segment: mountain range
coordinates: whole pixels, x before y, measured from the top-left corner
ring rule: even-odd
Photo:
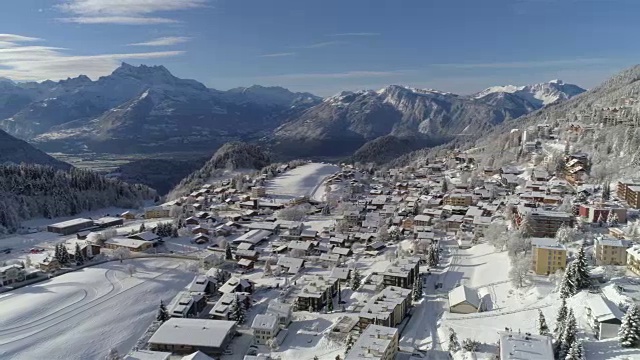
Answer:
[[[368,142],[387,136],[393,136],[377,141],[387,147],[391,138],[394,142],[411,137],[412,142],[408,149],[439,144],[456,137],[486,131],[507,120],[514,119],[550,104],[564,101],[585,90],[559,81],[520,87],[494,87],[477,94],[465,96],[431,90],[417,89],[394,85],[375,91],[346,92],[324,99],[308,93],[296,93],[280,87],[254,86],[223,91],[208,88],[199,82],[175,77],[163,66],[134,66],[124,63],[110,74],[93,81],[85,76],[55,82],[27,83],[14,83],[8,80],[0,81],[0,128],[12,135],[28,141],[43,151],[73,153],[93,152],[106,153],[158,153],[181,151],[211,153],[228,141],[257,141],[279,157],[349,156]],[[368,149],[381,147],[373,143]]]
[[[550,104],[563,101],[585,91],[577,86],[564,84],[560,81],[519,87],[494,87],[477,94],[466,96],[432,90],[417,89],[395,85],[389,86],[377,91],[344,92],[326,99],[321,103],[304,111],[296,118],[290,119],[274,131],[275,151],[284,153],[294,151],[306,156],[312,156],[319,153],[327,155],[349,155],[369,142],[388,135],[401,139],[411,139],[412,144],[422,142],[422,147],[443,143],[456,137],[482,133],[505,121],[517,118]],[[389,138],[383,138],[388,145]]]
[[[186,143],[191,151],[196,150],[211,151],[229,140],[240,138],[249,138],[264,131],[268,132],[298,111],[319,102],[320,98],[304,93],[294,93],[282,88],[268,88],[257,86],[235,89],[224,92],[211,89],[196,81],[176,78],[163,66],[133,66],[124,63],[111,74],[94,81],[84,76],[57,82],[15,84],[6,81],[1,84],[3,88],[0,97],[0,127],[13,135],[29,141],[47,151],[79,152],[88,151],[111,153],[183,151]]]

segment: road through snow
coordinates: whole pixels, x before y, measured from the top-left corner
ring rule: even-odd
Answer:
[[[18,289],[0,297],[0,359],[96,359],[104,357],[110,348],[114,347],[124,354],[132,348],[154,318],[160,300],[167,302],[189,283],[194,275],[186,270],[185,262],[172,259],[145,259],[141,260],[126,260],[124,264],[113,262],[62,275],[47,281]],[[126,268],[131,263],[137,270],[132,277],[127,273]]]

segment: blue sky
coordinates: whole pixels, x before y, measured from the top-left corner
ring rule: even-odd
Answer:
[[[640,1],[634,0],[211,0],[3,0],[0,14],[0,75],[19,81],[57,79],[85,74],[93,78],[108,74],[122,61],[134,64],[163,64],[178,77],[192,78],[219,89],[256,84],[279,85],[298,91],[308,91],[325,96],[344,90],[382,87],[390,83],[470,94],[492,85],[535,83],[558,78],[586,87],[592,87],[623,68],[638,63],[637,37],[640,31],[637,15],[640,11]]]

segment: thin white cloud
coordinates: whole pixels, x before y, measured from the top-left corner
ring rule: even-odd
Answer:
[[[272,53],[259,55],[259,57],[282,57],[293,56],[297,54],[298,53],[292,52],[282,52],[280,53]]]
[[[330,73],[296,73],[265,76],[259,77],[260,79],[269,80],[307,80],[338,79],[366,78],[383,77],[388,77],[400,75],[407,72],[404,70],[397,70],[393,71],[353,71]]]
[[[162,12],[167,12],[192,9],[205,6],[208,0],[65,0],[57,7],[62,11],[72,15],[72,16],[60,19],[64,21],[85,24],[104,24],[108,23],[115,24],[141,25],[173,23],[177,20],[165,17],[148,16],[151,14]]]
[[[310,45],[302,46],[299,48],[310,49],[321,48],[330,46],[342,44],[347,43],[343,41],[325,41],[327,42],[323,42],[315,43]]]
[[[531,68],[557,66],[570,66],[580,64],[580,65],[589,64],[599,64],[607,62],[609,59],[599,58],[580,58],[576,59],[549,60],[535,61],[511,62],[481,63],[452,63],[432,64],[429,66],[443,68],[466,69],[489,69],[512,68]]]
[[[170,46],[188,42],[191,38],[187,37],[171,36],[169,37],[162,37],[158,38],[145,42],[136,43],[128,44],[130,46]]]
[[[140,60],[170,57],[181,55],[184,51],[172,51],[112,54],[88,55],[81,56],[69,54],[67,49],[48,46],[21,46],[13,44],[16,46],[6,47],[0,47],[0,77],[5,77],[17,81],[36,81],[65,79],[69,77],[75,77],[82,74],[94,79],[100,76],[106,75],[113,71],[122,61],[138,59]]]
[[[117,16],[105,16],[101,17],[77,17],[61,18],[57,20],[64,22],[83,24],[108,24],[131,25],[143,25],[166,24],[178,23],[178,21],[169,18],[149,17],[139,17]]]
[[[40,41],[41,39],[33,37],[30,37],[13,34],[0,34],[0,41],[6,42],[10,42],[14,43],[19,42],[25,42]]]
[[[332,34],[329,36],[336,36],[340,37],[347,36],[358,36],[365,37],[378,36],[382,35],[380,33],[372,32],[349,32],[347,33],[342,33]]]

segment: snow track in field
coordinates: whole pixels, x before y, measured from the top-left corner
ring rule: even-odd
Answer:
[[[18,289],[0,299],[0,359],[91,359],[102,358],[111,347],[117,348],[121,354],[130,350],[154,318],[160,300],[167,302],[189,283],[194,274],[185,270],[184,261],[171,259],[145,259],[141,260],[127,260],[124,264],[113,262],[66,274],[47,281]],[[128,264],[136,266],[136,272],[132,277],[125,271]]]

